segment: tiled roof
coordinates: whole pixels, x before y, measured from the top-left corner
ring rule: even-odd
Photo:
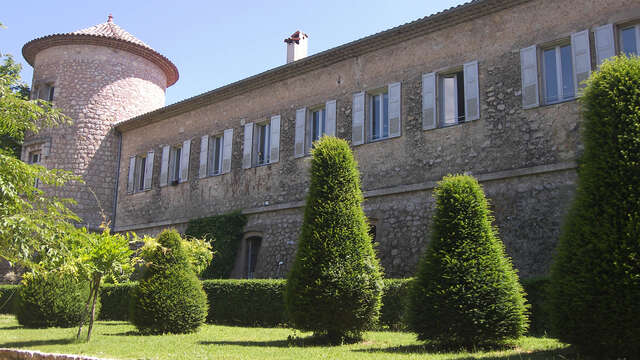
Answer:
[[[113,18],[110,14],[107,22],[73,32],[67,33],[49,35],[35,39],[24,45],[22,51],[24,57],[30,65],[34,65],[34,61],[37,53],[49,47],[64,45],[76,44],[106,46],[126,51],[142,57],[152,62],[162,69],[166,76],[167,80],[167,87],[172,85],[179,79],[179,74],[175,65],[167,58],[114,23]]]

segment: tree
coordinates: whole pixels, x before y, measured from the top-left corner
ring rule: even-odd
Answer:
[[[498,238],[492,224],[487,201],[478,182],[472,176],[446,176],[434,190],[436,205],[430,242],[419,266],[409,299],[409,328],[418,334],[418,340],[429,340],[446,347],[461,347],[472,348],[479,345],[494,345],[522,336],[527,328],[527,322],[524,293],[502,243]]]
[[[640,358],[640,232],[640,58],[620,56],[603,63],[597,72],[593,73],[580,100],[583,106],[583,130],[584,151],[579,164],[576,195],[565,220],[552,267],[551,302],[553,331],[562,341],[576,345],[584,354],[591,354],[599,358]]]
[[[360,340],[363,332],[377,321],[383,284],[380,268],[373,249],[367,223],[361,205],[363,199],[360,187],[360,180],[356,162],[346,141],[332,137],[324,137],[315,143],[312,155],[310,187],[305,206],[304,218],[295,261],[288,278],[285,296],[289,318],[294,327],[306,331],[313,331],[316,337],[325,337],[331,343]]]

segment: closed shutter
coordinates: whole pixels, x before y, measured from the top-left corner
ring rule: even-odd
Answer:
[[[229,173],[231,169],[231,163],[233,143],[233,129],[225,129],[223,137],[223,152],[222,157],[223,155],[222,166],[222,174]]]
[[[605,59],[615,56],[614,28],[612,23],[595,28],[594,32],[596,55],[598,65],[602,64]]]
[[[522,90],[523,107],[525,109],[539,106],[539,101],[537,55],[537,48],[535,45],[520,50],[521,66]]]
[[[331,100],[326,102],[325,107],[326,115],[325,130],[325,134],[329,136],[336,136],[336,127],[337,111],[336,100]]]
[[[436,78],[435,73],[422,74],[422,116],[423,130],[427,130],[436,128]]]
[[[589,77],[591,70],[590,45],[589,38],[589,31],[587,30],[571,34],[572,56],[573,54],[574,81],[575,89],[577,90],[584,87],[583,81]]]
[[[201,137],[200,149],[199,170],[199,178],[203,178],[207,176],[208,155],[209,141],[209,135],[205,135]]]
[[[306,107],[301,109],[296,110],[295,129],[294,157],[296,158],[303,157],[305,153],[305,148],[304,144],[305,136],[306,111]]]
[[[465,107],[465,120],[470,121],[480,119],[479,96],[478,65],[477,60],[464,64],[464,85]]]
[[[276,115],[271,117],[270,128],[270,163],[275,163],[279,161],[279,154],[280,132],[280,125],[281,115]]]
[[[183,142],[183,146],[181,152],[180,160],[179,177],[179,182],[184,182],[188,181],[189,170],[190,152],[190,144],[191,140],[187,140]]]
[[[154,163],[154,151],[149,151],[146,158],[145,167],[144,179],[143,188],[146,190],[151,188],[152,186],[153,167]]]
[[[127,192],[129,193],[134,193],[135,179],[135,178],[136,157],[132,156],[130,157],[129,166],[128,180],[127,187]]]
[[[244,125],[244,131],[243,154],[243,161],[242,163],[243,169],[251,168],[252,164],[253,136],[253,123],[249,123]]]
[[[352,145],[359,145],[364,143],[364,123],[365,113],[364,109],[365,105],[365,92],[361,92],[353,95],[352,124]]]
[[[388,85],[389,106],[388,114],[389,118],[389,137],[397,137],[401,135],[401,83],[397,82]]]
[[[162,150],[161,165],[160,173],[159,186],[164,187],[162,186],[167,186],[168,182],[168,172],[170,152],[170,146],[166,145],[168,146],[163,146]]]

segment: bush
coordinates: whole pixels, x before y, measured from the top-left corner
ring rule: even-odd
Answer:
[[[528,331],[528,335],[539,336],[549,335],[551,332],[551,323],[548,296],[549,298],[549,292],[550,280],[546,277],[539,277],[537,278],[522,279],[521,283],[524,289],[528,303],[530,304],[529,319],[530,325]]]
[[[244,228],[248,218],[239,211],[226,214],[191,220],[189,222],[185,234],[187,236],[204,239],[211,243],[216,253],[215,259],[205,270],[201,275],[202,279],[224,278],[228,278],[234,266],[237,254],[244,232]]]
[[[196,331],[205,321],[208,307],[207,300],[201,284],[196,275],[182,246],[182,239],[174,229],[161,233],[158,239],[159,245],[154,250],[146,252],[147,269],[131,296],[130,319],[142,334],[187,333]]]
[[[392,330],[406,330],[406,321],[405,317],[408,297],[412,279],[384,279],[384,287],[380,312],[380,319],[379,323],[382,328],[386,328]]]
[[[135,283],[123,283],[121,284],[104,284],[101,288],[100,292],[101,304],[100,320],[125,321],[129,320],[128,308],[129,306],[131,293],[137,284]]]
[[[419,340],[430,340],[444,346],[460,346],[468,348],[485,345],[492,345],[520,337],[525,333],[527,326],[523,290],[502,243],[498,238],[492,225],[487,202],[478,181],[469,176],[447,176],[435,187],[436,208],[430,242],[420,264],[411,291],[408,316],[409,328],[417,334]]]
[[[289,276],[286,291],[286,306],[292,326],[298,329],[312,331],[317,336],[325,336],[332,343],[361,338],[362,331],[374,325],[378,317],[382,287],[380,268],[373,249],[361,203],[363,199],[360,187],[360,181],[356,163],[346,141],[326,136],[314,144],[312,154],[310,187],[305,207],[304,218],[295,261]]]
[[[211,305],[207,321],[209,323],[244,326],[264,326],[264,327],[281,325],[286,323],[284,301],[284,291],[286,284],[286,280],[264,280],[203,280],[203,286]]]
[[[18,295],[19,285],[0,285],[0,314],[12,314],[15,312],[14,305],[16,299],[17,299]]]
[[[85,281],[78,281],[74,275],[55,272],[47,273],[28,273],[24,274],[16,302],[16,316],[19,323],[24,326],[30,328],[65,327],[65,328],[79,326],[81,322],[87,321],[89,313],[85,313],[85,307],[89,294],[89,283]],[[96,314],[99,314],[99,306],[96,306]]]
[[[599,357],[640,358],[640,222],[640,58],[636,57],[629,59],[621,56],[606,62],[590,77],[582,98],[584,122],[584,153],[580,160],[576,195],[563,226],[552,268],[551,304],[554,332],[561,340],[575,345],[586,354],[593,354]]]

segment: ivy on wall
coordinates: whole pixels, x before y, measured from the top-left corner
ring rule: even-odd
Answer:
[[[236,257],[244,232],[244,227],[247,222],[247,217],[238,210],[230,213],[214,216],[191,220],[189,222],[186,230],[185,235],[203,239],[211,242],[215,254],[212,262],[200,276],[204,279],[212,279],[229,278],[235,262]]]

